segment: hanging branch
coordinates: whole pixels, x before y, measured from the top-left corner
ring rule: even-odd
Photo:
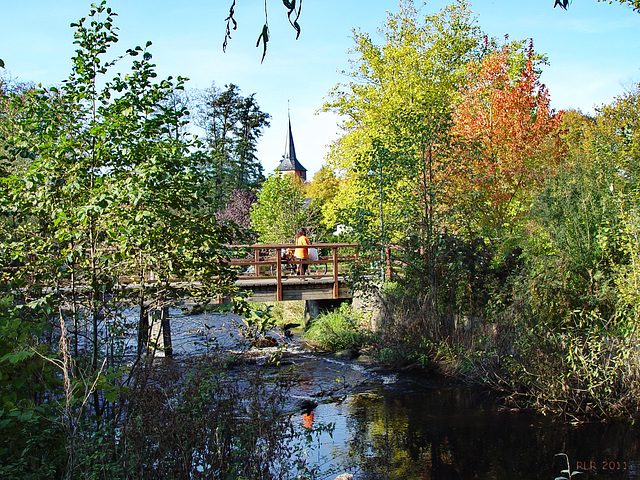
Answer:
[[[282,0],[283,4],[287,10],[287,17],[290,24],[296,32],[296,40],[300,37],[301,28],[298,22],[301,14],[302,0]],[[231,37],[231,32],[237,30],[238,24],[235,18],[235,12],[236,0],[233,0],[229,10],[229,16],[225,19],[226,23],[225,37],[223,43],[223,52],[226,52],[226,48]],[[265,0],[264,5],[265,17],[265,21],[255,47],[263,46],[263,52],[261,62],[263,62],[267,51],[267,45],[270,39],[269,35],[267,5],[267,0]]]
[[[233,24],[232,30],[236,31],[238,26],[237,22],[234,17],[235,11],[234,12],[236,1],[234,0],[232,4],[229,11],[229,16],[225,19],[226,23],[226,31],[224,40],[223,45],[223,52],[226,52],[226,49],[228,42],[231,38],[231,30],[230,25]]]
[[[257,40],[256,47],[258,47],[262,40],[263,46],[263,52],[261,60],[261,64],[263,62],[266,55],[267,48],[267,44],[269,40],[268,21],[267,4],[267,0],[264,1],[265,21],[262,31],[260,35]]]
[[[554,8],[558,6],[566,10],[569,4],[569,0],[555,0],[554,7]]]
[[[301,12],[302,4],[302,0],[299,1],[297,12],[296,9],[296,0],[283,0],[283,4],[288,10],[288,19],[290,24],[296,31],[296,40],[298,39],[301,31],[300,25],[298,24],[298,20],[300,16]],[[292,16],[295,12],[295,18],[292,22]]]

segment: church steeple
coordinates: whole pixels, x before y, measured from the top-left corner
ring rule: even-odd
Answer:
[[[290,114],[288,111],[288,128],[286,138],[284,155],[279,165],[276,169],[278,172],[285,173],[290,173],[298,176],[301,180],[306,181],[306,174],[307,170],[302,166],[298,160],[296,155],[294,142],[292,132]]]

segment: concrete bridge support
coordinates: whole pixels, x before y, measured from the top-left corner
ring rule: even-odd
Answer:
[[[378,331],[385,321],[387,314],[387,309],[385,302],[384,294],[379,287],[374,287],[369,290],[364,292],[360,291],[353,294],[352,308],[356,311],[364,313],[363,326],[373,331]]]
[[[387,308],[385,304],[384,295],[379,288],[375,287],[365,292],[360,291],[353,294],[353,298],[339,299],[305,300],[304,311],[305,329],[310,321],[314,319],[323,311],[332,310],[339,307],[345,300],[351,302],[353,310],[358,311],[364,314],[363,322],[362,326],[373,331],[378,331],[384,322],[387,315]]]

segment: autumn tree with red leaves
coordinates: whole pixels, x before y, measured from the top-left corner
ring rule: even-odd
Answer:
[[[547,89],[540,81],[540,73],[535,69],[536,57],[531,43],[526,51],[511,44],[494,50],[477,63],[470,63],[467,72],[467,81],[454,113],[454,132],[476,147],[467,149],[463,156],[465,167],[457,179],[455,191],[460,216],[470,233],[481,233],[489,238],[514,233],[528,207],[531,196],[553,170],[558,161],[559,147],[557,134],[562,112],[556,113],[549,105],[550,101]]]

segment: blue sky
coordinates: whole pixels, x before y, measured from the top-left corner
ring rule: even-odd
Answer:
[[[299,160],[309,171],[309,178],[323,165],[327,147],[339,134],[338,119],[331,114],[317,113],[333,85],[348,80],[341,72],[348,68],[348,49],[353,46],[351,30],[357,27],[376,36],[375,31],[384,21],[388,10],[397,11],[398,3],[394,0],[304,0],[301,19],[302,34],[296,42],[294,30],[288,25],[281,0],[268,0],[268,10],[271,39],[266,59],[260,64],[261,48],[254,48],[264,19],[264,2],[257,0],[237,0],[236,15],[239,25],[224,54],[221,48],[230,0],[111,0],[107,2],[118,15],[116,23],[120,30],[120,40],[112,52],[119,53],[150,40],[159,78],[182,75],[191,78],[188,86],[206,88],[214,81],[218,87],[235,82],[246,96],[254,92],[261,109],[272,115],[271,126],[260,141],[258,155],[268,175],[276,167],[284,151],[288,100],[290,105],[294,139]],[[595,107],[608,103],[640,80],[640,14],[618,4],[599,3],[595,0],[575,0],[566,12],[553,6],[553,1],[471,0],[470,5],[482,30],[491,36],[503,37],[507,33],[511,39],[533,38],[536,50],[549,56],[550,65],[545,68],[542,79],[549,89],[553,107],[557,109],[577,108],[592,114]],[[88,13],[90,2],[77,0],[0,0],[0,56],[12,78],[49,85],[58,83],[69,75],[73,51],[73,31],[68,25]],[[427,0],[422,12],[435,13],[451,2]]]

